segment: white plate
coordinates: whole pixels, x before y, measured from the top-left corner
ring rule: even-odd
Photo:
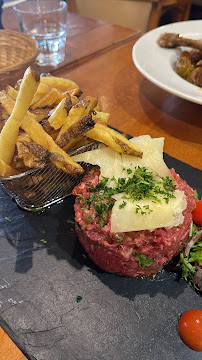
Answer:
[[[134,63],[138,69],[145,77],[156,85],[173,94],[192,102],[202,104],[202,89],[190,83],[183,79],[175,72],[174,68],[180,49],[186,49],[184,48],[178,48],[172,49],[162,48],[157,44],[157,40],[162,33],[167,32],[178,33],[190,38],[197,39],[202,39],[202,20],[195,20],[193,21],[187,21],[169,24],[164,26],[162,26],[150,31],[142,36],[136,43],[133,48],[132,55]]]

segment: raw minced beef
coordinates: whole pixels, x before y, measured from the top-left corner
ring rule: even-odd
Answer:
[[[94,187],[99,183],[99,169],[93,168],[89,174],[84,177],[82,182],[74,189],[73,194],[76,195],[76,201],[74,207],[75,212],[76,230],[79,240],[93,262],[105,271],[122,275],[134,277],[152,275],[159,271],[175,256],[180,252],[187,242],[192,218],[191,213],[195,206],[194,191],[189,185],[176,174],[174,168],[170,172],[176,181],[177,189],[184,191],[187,202],[187,208],[183,211],[184,219],[183,224],[168,229],[164,228],[158,228],[153,231],[145,230],[120,233],[114,233],[110,232],[110,223],[111,207],[100,216],[98,216],[93,205],[85,206],[85,199],[90,195],[89,188]],[[107,203],[107,200],[102,201]]]

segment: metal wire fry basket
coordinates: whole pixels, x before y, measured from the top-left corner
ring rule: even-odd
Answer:
[[[56,202],[60,201],[71,194],[74,187],[78,185],[85,173],[92,168],[91,164],[81,162],[81,166],[84,168],[84,173],[76,176],[72,176],[64,172],[51,163],[47,165],[42,169],[34,169],[18,175],[12,176],[8,178],[1,178],[0,183],[7,194],[16,201],[17,204],[22,208],[29,211],[40,211]],[[92,143],[81,147],[69,154],[71,156],[87,151],[98,148],[99,143]]]

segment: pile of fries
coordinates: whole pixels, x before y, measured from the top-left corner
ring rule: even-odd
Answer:
[[[101,107],[98,103],[97,98],[89,96],[82,97],[82,91],[76,83],[68,79],[55,77],[49,74],[38,76],[33,69],[29,67],[24,74],[23,79],[18,81],[15,87],[7,86],[6,90],[0,91],[0,177],[1,179],[24,173],[31,169],[41,169],[45,167],[50,163],[56,165],[57,168],[66,173],[74,176],[83,173],[83,169],[80,164],[76,163],[69,154],[74,150],[79,148],[93,141],[99,141],[113,148],[119,152],[140,157],[142,156],[142,152],[122,135],[114,130],[108,127],[109,113],[103,112]]]

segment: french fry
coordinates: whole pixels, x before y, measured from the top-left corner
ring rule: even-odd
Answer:
[[[66,98],[69,94],[72,101],[72,105],[74,105],[78,103],[79,101],[79,99],[77,95],[75,95],[76,92],[74,88],[73,90],[69,90],[64,92],[61,92],[61,94],[56,101],[54,105],[56,106],[57,105],[65,98]],[[79,89],[78,89],[79,91],[81,90]]]
[[[80,143],[85,137],[81,135],[79,136],[75,137],[77,138],[72,138],[63,149],[64,151],[69,153],[78,148]]]
[[[85,100],[89,102],[88,107],[89,114],[91,112],[92,112],[97,105],[98,104],[98,100],[97,97],[87,96],[86,96]]]
[[[102,107],[98,102],[96,106],[93,110],[97,112],[102,112],[103,111]]]
[[[64,171],[64,172],[72,174],[72,175],[82,173],[83,171],[82,167],[77,163],[57,145],[54,141],[51,136],[46,133],[41,125],[35,120],[34,115],[28,111],[24,118],[21,124],[21,128],[38,144],[43,146],[51,153],[55,153],[59,155],[59,160],[51,160],[56,166]],[[0,91],[0,100],[3,106],[10,115],[14,107],[14,101],[7,95],[5,91]]]
[[[48,85],[47,84],[39,83],[37,90],[34,95],[30,105],[32,106],[32,105],[36,103],[40,100],[51,91],[52,88]],[[16,100],[18,92],[18,91],[19,90],[15,89],[9,85],[8,85],[6,89],[7,94],[14,100]],[[20,89],[20,87],[16,87],[19,89]]]
[[[97,141],[103,142],[103,143],[112,148],[118,152],[129,155],[132,155],[138,157],[142,157],[143,154],[141,150],[139,149],[132,143],[122,135],[116,131],[106,126],[99,123],[96,123],[93,129],[87,132],[85,135],[86,136]]]
[[[1,132],[5,124],[9,117],[9,115],[3,107],[1,103],[0,104],[0,132]]]
[[[15,169],[11,167],[12,166],[6,164],[1,158],[0,160],[0,177],[5,178],[7,178],[11,176],[19,174],[19,172]]]
[[[18,93],[18,91],[9,85],[8,85],[6,89],[6,93],[10,96],[9,97],[15,101],[17,97]]]
[[[74,93],[75,88],[74,90],[70,90],[63,92],[60,91],[62,90],[57,89],[59,93],[58,92],[58,97],[54,104],[52,105],[56,106],[65,98],[68,96],[68,95],[72,97],[77,98],[77,103],[78,101],[78,97],[74,95],[72,95],[72,91]]]
[[[75,123],[70,126],[66,133],[64,133],[60,139],[59,144],[56,140],[56,143],[62,148],[66,147],[65,148],[65,152],[71,145],[71,140],[72,140],[82,135],[94,127],[95,123],[91,116],[89,115],[87,115],[80,119]]]
[[[51,76],[41,76],[40,78],[40,82],[48,85],[54,88],[56,88],[62,91],[72,90],[80,87],[74,82],[68,79]]]
[[[46,164],[49,157],[49,153],[47,149],[41,145],[37,144],[30,139],[26,139],[26,136],[19,136],[17,140],[16,147],[17,145],[17,154],[19,158],[23,160],[24,165],[29,168],[43,168]]]
[[[14,154],[16,140],[19,132],[19,128],[28,109],[31,103],[33,96],[36,91],[39,84],[39,79],[36,73],[29,67],[25,72],[14,106],[9,118],[5,124],[0,134],[0,158],[8,165],[10,164]]]
[[[29,136],[29,135],[24,132],[21,129],[17,138],[16,144],[16,148],[11,164],[12,168],[13,167],[21,173],[26,171],[27,169],[23,160],[23,157],[21,156],[19,156],[19,145],[21,145],[21,142],[25,141],[26,142],[31,142],[32,140]]]
[[[77,163],[66,153],[91,143],[95,140],[103,143],[122,153],[139,157],[142,157],[142,152],[132,143],[119,133],[107,126],[109,120],[110,114],[103,111],[102,108],[95,97],[88,96],[84,99],[81,99],[82,92],[76,83],[68,79],[55,77],[49,74],[48,76],[41,75],[39,84],[38,79],[34,79],[31,68],[28,68],[23,78],[17,82],[15,89],[8,85],[5,91],[0,91],[0,129],[2,129],[0,135],[0,176],[9,176],[18,172],[16,170],[25,171],[29,168],[42,168],[50,161],[63,171],[72,175],[80,174],[84,171],[81,166]]]
[[[2,105],[0,102],[0,131],[1,131],[5,123],[3,116]]]
[[[31,109],[33,109],[49,107],[53,106],[58,100],[61,96],[61,92],[57,89],[55,88],[51,88],[49,92],[44,95],[41,99],[31,106]]]
[[[58,135],[59,130],[55,130],[50,124],[47,118],[44,118],[41,122],[41,124],[46,133],[50,135],[53,139],[55,141]]]
[[[97,103],[97,98],[90,97],[86,97],[85,99],[80,101],[78,104],[71,108],[65,122],[60,130],[60,131],[56,140],[58,143],[60,142],[63,135],[64,134],[65,134],[70,126],[75,123],[80,119],[85,116],[91,113]]]
[[[93,111],[92,113],[92,117],[94,121],[104,125],[107,125],[108,123],[108,122],[110,115],[111,114],[100,111],[99,112],[97,111]]]
[[[50,86],[46,84],[40,83],[31,103],[31,105],[32,105],[38,102],[52,90]],[[31,112],[36,115],[36,120],[40,122],[46,115],[50,112],[51,108],[42,108],[35,105],[36,109],[30,109]],[[71,104],[74,105],[79,101],[77,97],[73,95],[69,96],[69,92],[72,93],[76,92],[77,89],[73,89],[68,92],[66,92],[61,95],[57,92],[56,99],[57,97],[56,104],[60,98],[62,98],[60,102],[56,106],[58,106],[62,100],[64,104],[66,97],[68,96],[71,100]],[[6,89],[6,93],[8,94],[11,99],[16,100],[18,93],[18,91],[9,85],[8,85]],[[64,118],[62,113],[55,114],[54,117],[57,118],[56,123],[58,122],[62,124],[58,127],[56,127],[56,129],[61,127],[65,121],[67,116],[67,112],[65,110],[64,112],[65,115]],[[56,107],[53,109],[53,113],[56,109]],[[46,105],[47,100],[47,96],[45,102]],[[54,128],[54,125],[50,125],[53,126]]]
[[[39,122],[46,116],[48,115],[51,109],[52,108],[47,108],[43,109],[38,109],[32,110],[30,109],[31,113],[35,115],[35,119]],[[17,97],[18,93],[18,91],[9,85],[8,85],[6,89],[6,93],[8,94],[11,99],[15,101]],[[45,85],[46,87],[46,84],[42,84]],[[37,92],[34,95],[35,98],[35,95]],[[40,84],[39,85],[40,87]],[[38,89],[37,90],[38,92]]]
[[[76,96],[77,98],[81,96],[82,92],[82,90],[78,87],[74,88],[76,89],[71,89],[66,91],[68,92],[70,96]]]
[[[48,119],[49,122],[52,127],[56,130],[60,128],[65,123],[67,116],[67,111],[65,106],[66,100],[66,98],[64,98],[54,109],[51,114],[51,115]]]
[[[70,95],[72,104],[73,106],[77,104],[79,102],[79,98],[78,97],[74,95]]]
[[[49,115],[52,110],[51,108],[46,108],[42,109],[38,109],[32,110],[30,108],[29,112],[34,115],[35,120],[39,122],[40,122]]]
[[[32,141],[31,137],[26,133],[23,131],[21,131],[18,136],[17,139],[16,144],[19,142],[24,142],[22,141],[30,142]]]
[[[32,100],[31,105],[35,104],[36,103],[40,100],[47,94],[50,92],[51,88],[49,85],[45,84],[40,82],[40,83],[36,92],[34,95],[33,99]]]
[[[15,89],[18,91],[19,91],[22,80],[23,79],[19,79],[16,83],[15,85]]]
[[[68,146],[68,149],[66,150],[65,146],[63,150],[67,151],[67,150],[69,154],[74,151],[78,149],[93,143],[93,140],[84,136],[80,136],[74,140],[70,146]]]

